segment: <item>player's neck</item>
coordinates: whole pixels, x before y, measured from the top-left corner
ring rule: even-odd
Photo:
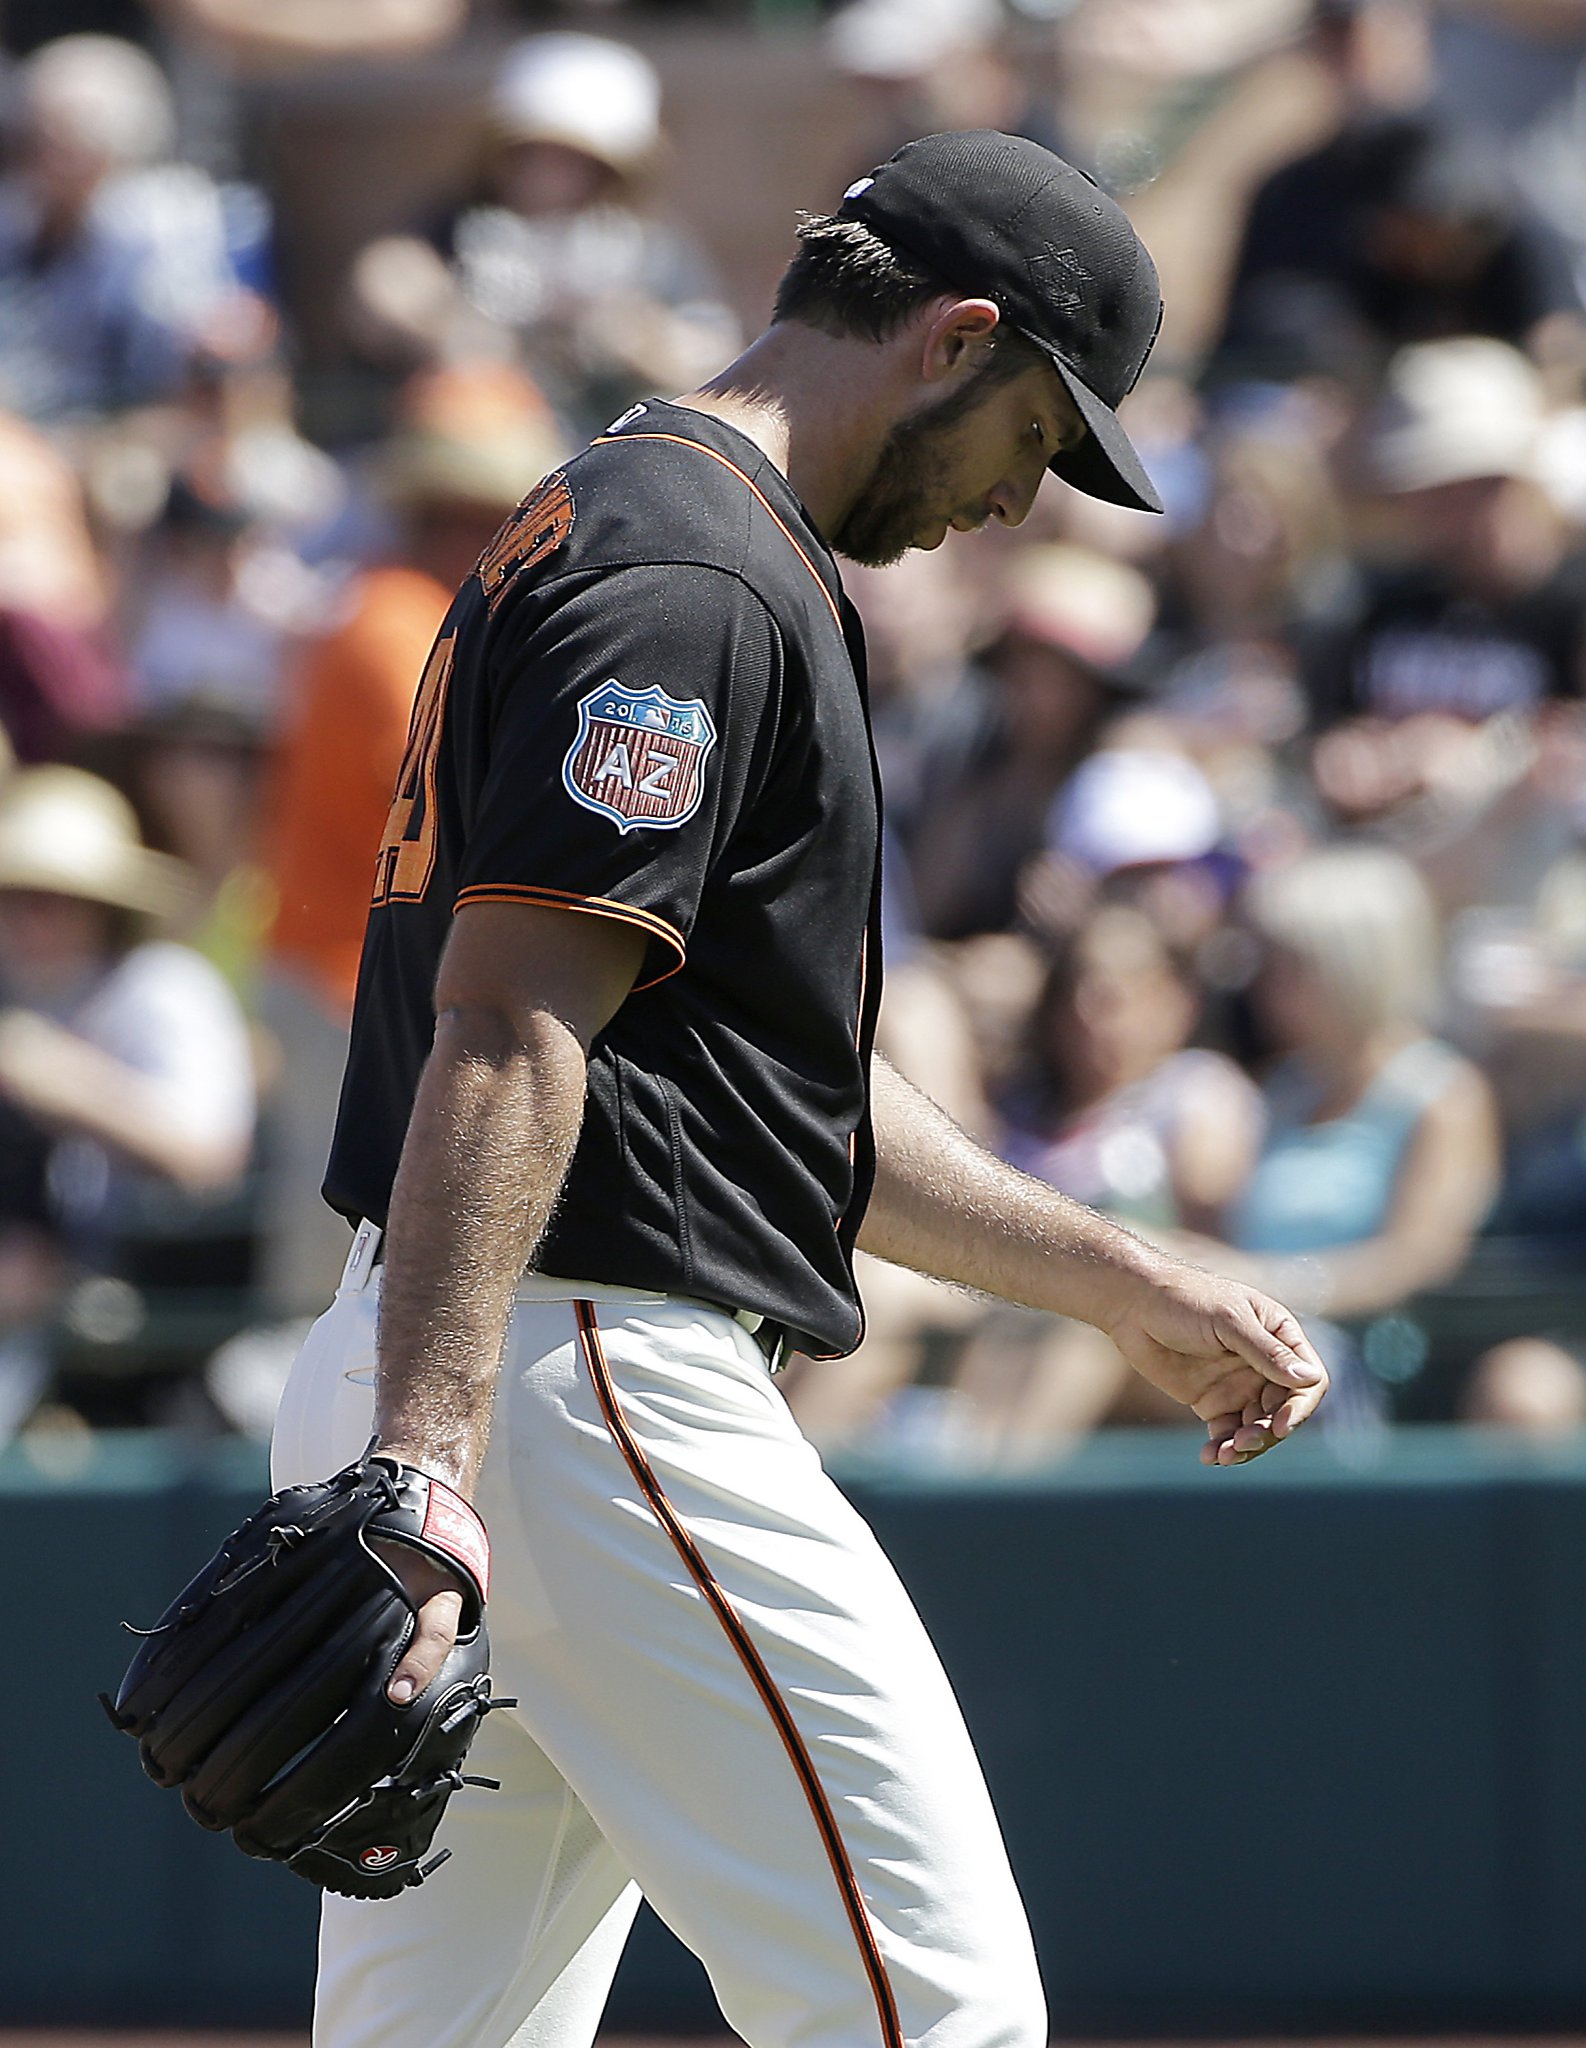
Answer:
[[[833,533],[870,476],[892,422],[891,378],[895,373],[885,348],[869,342],[831,338],[803,325],[784,323],[768,330],[715,378],[677,402],[723,419],[756,444],[783,475],[822,532]]]

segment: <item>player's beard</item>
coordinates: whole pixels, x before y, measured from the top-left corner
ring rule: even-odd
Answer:
[[[959,515],[983,520],[984,507],[958,507],[951,502],[952,463],[947,444],[955,429],[985,398],[993,367],[989,365],[969,384],[931,409],[898,422],[891,430],[870,478],[831,537],[834,551],[866,567],[885,567],[897,561],[933,523]]]

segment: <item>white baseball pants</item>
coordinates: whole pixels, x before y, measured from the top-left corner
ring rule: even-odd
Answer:
[[[504,1788],[454,1795],[438,1838],[454,1856],[430,1881],[392,1901],[324,1900],[315,2048],[582,2048],[592,2042],[640,1892],[705,1965],[727,2022],[753,2048],[1045,2048],[1045,2013],[1030,1939],[977,1761],[940,1664],[892,1567],[798,1431],[752,1337],[728,1314],[685,1300],[528,1275],[512,1320],[477,1503],[492,1538],[492,1683],[519,1705],[488,1717],[468,1763]],[[272,1453],[277,1485],[323,1478],[361,1453],[371,1430],[378,1231],[362,1227],[334,1304],[312,1329],[283,1395]]]

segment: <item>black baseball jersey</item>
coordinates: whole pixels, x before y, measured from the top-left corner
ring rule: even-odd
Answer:
[[[775,466],[735,429],[690,409],[651,401],[538,486],[506,524],[454,601],[423,675],[375,885],[325,1197],[346,1215],[382,1221],[434,1020],[432,986],[455,908],[500,900],[625,920],[649,937],[639,983],[591,1048],[585,1120],[561,1199],[535,1260],[548,1273],[689,1295],[761,1313],[822,1354],[850,1350],[862,1328],[850,1257],[873,1173],[867,1072],[879,984],[879,797],[865,701],[862,638],[826,545]]]

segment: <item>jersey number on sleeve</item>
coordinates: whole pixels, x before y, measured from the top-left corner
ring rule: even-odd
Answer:
[[[377,907],[396,901],[416,901],[423,897],[434,867],[437,829],[435,802],[436,763],[447,690],[453,667],[455,632],[444,634],[432,649],[418,689],[406,745],[376,867],[373,903]]]

